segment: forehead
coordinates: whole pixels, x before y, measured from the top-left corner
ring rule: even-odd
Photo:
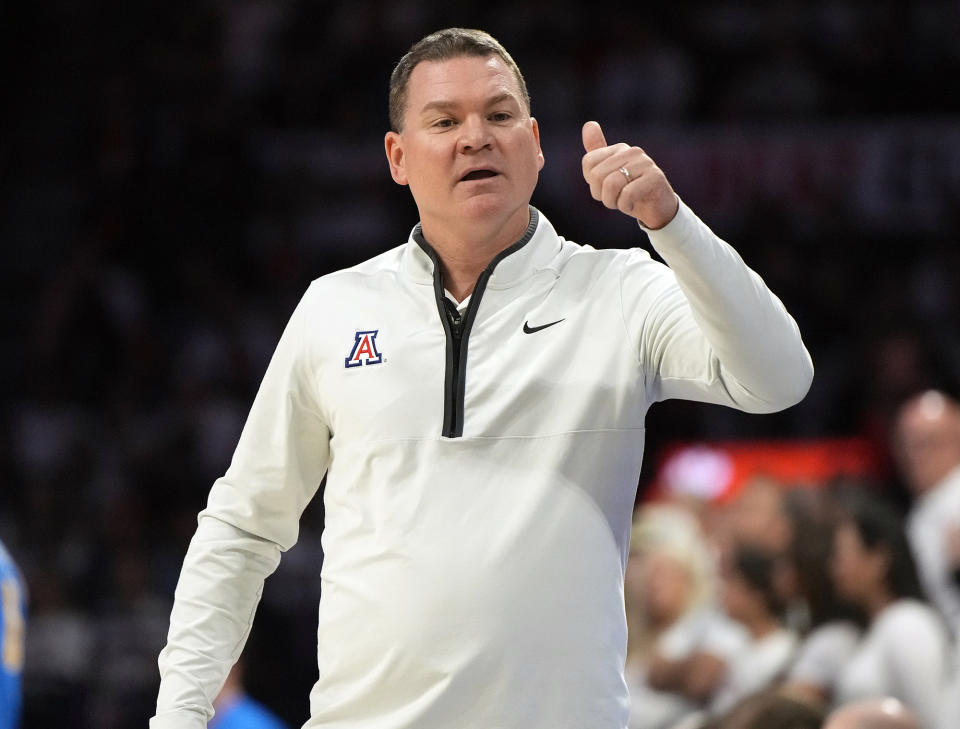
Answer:
[[[408,82],[408,112],[417,113],[427,104],[439,102],[459,103],[508,94],[519,102],[521,95],[517,80],[504,61],[497,54],[485,57],[473,56],[462,56],[440,61],[422,61],[413,69]]]
[[[919,403],[907,409],[901,414],[896,424],[895,434],[901,442],[934,438],[947,442],[954,440],[960,441],[960,424],[955,414],[943,407],[928,407],[923,403]]]

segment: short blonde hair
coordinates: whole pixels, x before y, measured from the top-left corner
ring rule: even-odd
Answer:
[[[443,61],[463,56],[488,57],[494,55],[500,57],[513,74],[518,86],[526,112],[530,112],[530,96],[523,76],[509,52],[491,35],[482,30],[459,28],[447,28],[428,35],[413,45],[397,64],[391,75],[389,93],[389,117],[391,128],[394,132],[402,132],[409,79],[415,67],[423,61]]]
[[[652,553],[668,554],[690,574],[693,587],[691,606],[704,602],[712,596],[716,574],[714,559],[698,519],[686,509],[673,504],[660,503],[644,505],[637,513],[631,530],[630,543],[630,553],[640,556]]]

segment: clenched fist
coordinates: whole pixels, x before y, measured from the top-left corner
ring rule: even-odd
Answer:
[[[592,197],[611,209],[616,209],[639,220],[641,224],[650,229],[658,229],[670,222],[678,211],[679,201],[663,172],[641,148],[621,143],[608,146],[600,125],[594,121],[589,121],[584,125],[582,133],[585,152],[582,163],[584,177],[590,187]]]

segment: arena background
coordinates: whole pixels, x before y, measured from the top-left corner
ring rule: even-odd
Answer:
[[[631,11],[601,3],[463,2],[455,12],[430,2],[252,0],[6,3],[1,24],[5,110],[0,117],[2,283],[0,470],[0,536],[19,560],[31,586],[24,728],[116,729],[147,725],[158,682],[156,665],[180,562],[211,482],[224,470],[278,333],[310,280],[403,242],[417,215],[408,193],[390,181],[382,149],[389,70],[412,41],[441,26],[463,25],[488,29],[510,49],[528,79],[547,163],[534,201],[568,238],[610,248],[646,244],[630,221],[593,203],[580,176],[580,125],[591,117],[603,123],[609,137],[641,145],[662,165],[680,195],[758,270],[797,318],[818,372],[805,403],[777,416],[748,417],[717,407],[667,402],[651,412],[641,498],[652,481],[658,454],[673,441],[863,437],[877,450],[877,487],[903,495],[886,462],[889,415],[905,394],[932,383],[957,392],[960,205],[960,6],[956,2],[827,1],[767,3],[731,0],[631,4]],[[248,649],[248,688],[295,727],[307,718],[306,692],[315,677],[315,627],[323,516],[319,499],[305,515],[301,539],[268,582]]]

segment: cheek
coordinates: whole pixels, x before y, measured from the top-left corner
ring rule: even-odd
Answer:
[[[674,580],[668,586],[665,592],[664,599],[667,608],[674,611],[678,611],[683,609],[689,601],[690,589],[688,584],[682,580]]]
[[[406,168],[408,183],[411,193],[420,200],[427,200],[441,191],[449,177],[441,173],[442,169],[437,161],[433,161],[420,157]]]
[[[728,614],[733,615],[737,613],[740,604],[739,595],[737,588],[734,584],[728,582],[724,584],[721,590],[721,601],[724,609]]]
[[[407,143],[405,161],[407,168],[419,174],[424,175],[436,170],[445,160],[449,161],[452,155],[452,148],[443,135],[434,135],[427,139],[418,138],[414,143]]]
[[[407,158],[407,164],[406,168],[411,177],[421,180],[428,180],[437,174],[438,162],[435,156],[429,154],[424,152]]]
[[[830,557],[829,566],[829,571],[834,577],[838,577],[842,575],[848,561],[845,555],[841,551],[835,550]]]
[[[852,556],[844,554],[838,554],[830,561],[830,574],[838,592],[845,594],[849,594],[856,581],[859,569],[855,559]]]
[[[511,143],[510,155],[517,160],[522,160],[522,167],[530,173],[529,174],[535,178],[543,166],[544,162],[537,143],[532,138],[525,138]]]

